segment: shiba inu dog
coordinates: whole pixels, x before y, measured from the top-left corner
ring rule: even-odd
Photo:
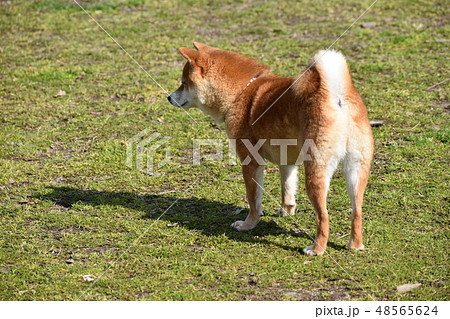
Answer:
[[[311,256],[323,254],[326,249],[329,231],[329,219],[327,209],[327,194],[331,178],[339,163],[343,162],[343,170],[352,206],[351,231],[347,248],[360,250],[364,248],[362,238],[362,204],[373,153],[373,139],[366,108],[352,81],[348,65],[342,54],[335,51],[320,51],[313,59],[309,67],[298,80],[288,77],[282,77],[269,72],[269,68],[246,56],[194,42],[195,50],[183,47],[178,50],[187,60],[183,70],[180,87],[168,97],[170,103],[184,109],[197,107],[220,123],[224,122],[228,138],[235,140],[236,151],[241,163],[250,210],[246,220],[233,222],[232,227],[239,231],[250,230],[256,226],[262,213],[264,158],[280,166],[282,200],[279,216],[294,215],[296,207],[295,197],[297,189],[297,165],[304,163],[307,194],[316,212],[317,229],[314,244],[303,249],[304,253]]]

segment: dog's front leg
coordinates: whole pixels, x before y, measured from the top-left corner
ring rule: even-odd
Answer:
[[[296,201],[295,197],[297,190],[298,177],[297,175],[298,169],[296,165],[279,165],[281,181],[282,195],[282,203],[281,208],[277,211],[276,215],[281,216],[287,216],[295,214],[296,205]]]
[[[243,174],[246,188],[246,193],[250,208],[250,211],[245,221],[239,220],[233,223],[231,227],[239,231],[243,231],[252,229],[256,226],[259,221],[261,216],[263,215],[262,210],[263,184],[263,175],[264,167],[265,166],[251,163],[248,165],[242,165]]]

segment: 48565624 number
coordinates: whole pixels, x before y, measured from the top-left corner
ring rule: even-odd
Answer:
[[[380,315],[384,315],[388,316],[389,315],[393,316],[397,315],[406,316],[416,315],[420,316],[422,315],[424,316],[437,315],[438,311],[437,306],[432,307],[426,306],[378,306],[375,312]]]

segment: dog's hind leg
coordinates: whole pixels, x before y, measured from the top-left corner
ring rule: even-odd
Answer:
[[[295,214],[296,205],[296,201],[295,196],[297,191],[298,183],[298,177],[297,175],[298,171],[298,167],[295,165],[279,165],[281,181],[282,195],[282,201],[281,208],[277,211],[276,215],[281,216],[287,216]]]
[[[360,153],[358,152],[346,154],[343,164],[343,171],[347,185],[347,190],[350,196],[352,207],[352,211],[351,232],[349,241],[345,248],[360,250],[364,249],[362,237],[362,205],[364,192],[367,184],[369,173],[370,165],[364,162]]]
[[[263,185],[263,178],[264,166],[251,163],[248,165],[243,165],[242,167],[243,173],[246,189],[247,198],[249,203],[250,211],[245,221],[238,220],[231,225],[231,227],[239,231],[243,231],[252,229],[256,226],[260,219],[263,214],[262,209]]]
[[[308,195],[316,213],[316,221],[317,225],[316,230],[316,236],[314,242],[314,244],[303,249],[304,253],[309,256],[322,255],[326,250],[329,231],[329,219],[327,209],[327,195],[331,178],[339,162],[339,157],[333,157],[326,162],[326,165],[320,165],[315,161],[304,161],[305,168],[306,188]]]

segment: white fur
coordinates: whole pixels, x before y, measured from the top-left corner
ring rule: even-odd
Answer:
[[[333,147],[333,156],[329,158],[326,164],[326,175],[327,191],[331,179],[339,163],[346,157],[347,149],[347,136],[346,132],[340,129],[344,127],[348,127],[348,112],[345,97],[346,88],[345,87],[348,70],[347,63],[343,55],[339,52],[332,50],[321,50],[314,57],[316,67],[324,78],[326,88],[328,89],[331,104],[335,109],[334,117],[336,125],[336,134],[339,138],[336,139],[336,143]]]
[[[262,201],[264,189],[263,182],[264,166],[260,165],[262,166],[259,166],[256,172],[257,189],[256,190],[256,198],[255,202],[257,211],[260,216],[264,216],[262,209]]]
[[[338,165],[341,161],[342,157],[338,156],[334,156],[329,159],[327,164],[326,165],[325,176],[326,190],[326,194],[328,194],[328,192],[330,184],[331,179],[336,170]]]
[[[323,255],[324,251],[319,253],[317,253],[313,252],[314,245],[311,245],[303,249],[303,253],[308,256],[315,256],[319,255],[317,256]]]
[[[263,188],[263,181],[264,165],[263,167],[262,165],[257,168],[256,175],[255,183],[257,183],[255,203],[256,209],[259,216],[263,216],[264,215],[262,209],[262,202],[264,189]],[[255,224],[251,225],[246,225],[244,228],[245,221],[239,220],[231,224],[231,227],[239,231],[243,231],[252,229],[256,226],[257,222]]]
[[[326,85],[330,94],[330,97],[334,105],[340,107],[345,107],[345,76],[348,72],[347,64],[344,56],[339,52],[332,50],[321,50],[314,56],[313,60],[316,64],[316,66],[324,76],[325,78]]]
[[[347,186],[347,190],[350,196],[352,207],[353,213],[355,209],[355,198],[358,187],[358,179],[359,173],[361,166],[362,155],[357,147],[355,142],[350,139],[348,145],[347,153],[344,159],[343,164],[343,173],[345,177]]]
[[[295,165],[290,165],[286,166],[282,165],[280,167],[281,183],[283,188],[286,195],[286,197],[291,197],[291,201],[287,202],[289,203],[283,203],[289,206],[295,206],[295,196],[297,191],[298,185],[298,175],[297,177],[298,167]]]

